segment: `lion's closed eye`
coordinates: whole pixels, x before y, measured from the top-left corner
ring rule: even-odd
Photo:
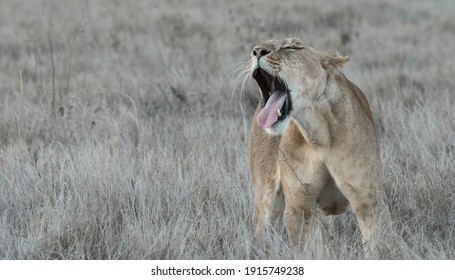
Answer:
[[[300,49],[304,48],[301,46],[294,45],[290,46],[286,46],[282,48],[282,49],[290,51],[295,51],[299,49]]]

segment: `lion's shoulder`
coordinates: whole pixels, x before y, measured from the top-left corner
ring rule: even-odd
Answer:
[[[335,76],[335,80],[342,90],[347,91],[343,94],[352,94],[355,98],[367,116],[370,121],[373,122],[373,118],[371,109],[368,101],[361,89],[351,81],[347,78],[345,76],[343,73],[339,73],[339,74]]]

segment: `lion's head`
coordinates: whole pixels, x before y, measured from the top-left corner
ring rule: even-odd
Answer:
[[[298,38],[284,38],[286,39],[268,40],[254,47],[252,51],[248,64],[248,70],[252,78],[256,80],[261,91],[263,107],[257,117],[257,124],[268,132],[274,134],[281,134],[286,131],[293,113],[301,109],[308,107],[310,103],[317,101],[318,97],[323,93],[327,85],[327,76],[337,71],[348,61],[348,57],[343,57],[331,56],[314,49],[306,45]]]

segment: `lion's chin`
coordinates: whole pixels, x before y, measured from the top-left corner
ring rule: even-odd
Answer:
[[[268,135],[275,136],[283,135],[288,130],[290,123],[290,118],[288,115],[286,118],[281,120],[277,122],[272,126],[264,129]]]

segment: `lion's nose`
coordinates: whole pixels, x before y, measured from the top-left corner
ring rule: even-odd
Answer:
[[[255,46],[257,47],[253,48],[252,52],[252,56],[254,56],[258,58],[259,58],[271,52],[270,51],[270,50],[262,46]]]

